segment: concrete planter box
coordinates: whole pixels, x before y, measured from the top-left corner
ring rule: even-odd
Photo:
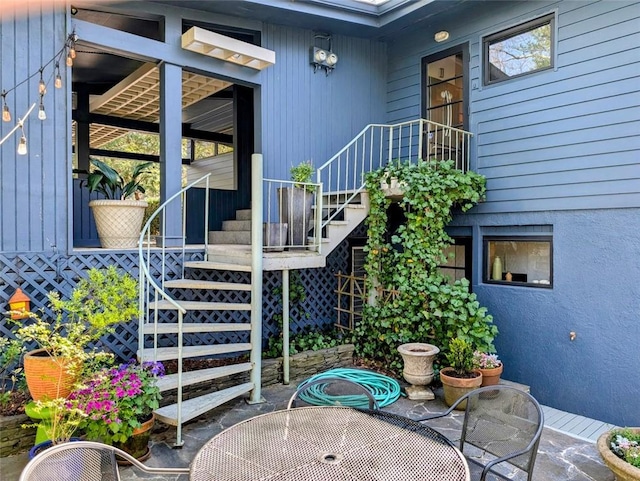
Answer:
[[[5,457],[25,451],[31,448],[35,442],[36,427],[25,428],[20,427],[24,424],[34,423],[29,417],[24,414],[11,416],[0,416],[0,457]]]

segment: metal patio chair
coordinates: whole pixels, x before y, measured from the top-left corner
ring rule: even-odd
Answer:
[[[496,385],[477,389],[461,397],[445,412],[435,415],[424,417],[416,420],[423,421],[448,416],[460,403],[467,401],[461,434],[459,448],[470,463],[470,467],[479,465],[480,469],[471,469],[472,473],[481,471],[479,480],[484,481],[489,473],[504,479],[508,479],[493,469],[498,465],[505,462],[515,466],[527,473],[527,480],[531,481],[535,461],[544,421],[542,409],[536,399],[528,393],[510,386]]]
[[[147,466],[125,452],[115,447],[95,442],[83,441],[77,441],[52,446],[36,456],[26,465],[18,481],[120,481],[120,476],[116,456],[128,462],[135,468],[148,473],[163,474],[189,474],[189,468],[155,468]]]
[[[360,408],[365,407],[368,400],[368,406],[370,410],[378,410],[379,406],[374,396],[367,388],[356,382],[347,379],[336,377],[327,377],[308,382],[302,383],[293,394],[288,402],[287,409],[296,408],[296,401],[299,399],[309,404],[317,406],[344,406],[356,408]],[[355,390],[357,394],[351,394]]]

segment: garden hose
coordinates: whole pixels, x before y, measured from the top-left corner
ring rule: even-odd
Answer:
[[[361,385],[371,393],[380,408],[384,407],[396,401],[400,396],[400,385],[395,379],[373,372],[358,369],[336,368],[313,376],[302,382],[298,387],[299,389],[312,382],[326,378],[338,378],[354,382]],[[308,404],[320,406],[339,405],[357,408],[366,408],[370,405],[365,394],[339,395],[331,395],[324,392],[328,384],[320,383],[302,392],[299,397]]]

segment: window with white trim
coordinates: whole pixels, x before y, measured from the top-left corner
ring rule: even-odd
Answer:
[[[515,237],[484,237],[484,256],[483,279],[485,283],[505,284],[532,287],[551,288],[553,284],[552,241],[552,236],[519,236]]]

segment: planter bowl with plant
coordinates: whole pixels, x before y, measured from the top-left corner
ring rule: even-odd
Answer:
[[[113,265],[106,269],[90,269],[86,278],[81,279],[73,289],[69,299],[62,299],[57,291],[48,294],[49,307],[54,314],[53,320],[47,320],[32,312],[24,319],[15,322],[19,327],[14,331],[15,339],[10,342],[22,352],[35,345],[37,349],[27,352],[24,358],[24,372],[29,390],[34,400],[50,400],[67,396],[84,368],[90,368],[93,361],[100,362],[113,356],[97,349],[89,350],[89,346],[114,329],[115,324],[129,321],[138,316],[138,294],[137,281],[127,273],[121,273]]]
[[[287,244],[291,246],[302,247],[306,245],[307,236],[310,229],[314,227],[311,222],[313,201],[315,188],[310,184],[315,170],[311,161],[306,161],[294,166],[290,169],[291,179],[293,183],[291,187],[282,187],[277,190],[279,208],[280,222],[287,224]]]
[[[85,380],[82,386],[67,397],[67,407],[78,409],[85,414],[79,426],[84,431],[87,438],[115,446],[140,459],[145,459],[149,451],[148,446],[149,434],[154,422],[153,411],[159,407],[160,392],[155,379],[164,375],[164,366],[158,362],[148,362],[141,365],[133,361],[111,368],[104,368]]]
[[[109,165],[97,159],[90,159],[95,169],[87,176],[86,184],[90,193],[97,192],[103,195],[105,199],[90,200],[89,205],[93,212],[102,248],[135,248],[138,242],[147,204],[145,200],[139,200],[140,196],[146,192],[142,184],[143,176],[149,173],[150,162],[140,163],[134,168],[130,179],[126,182],[122,175]]]
[[[474,351],[474,361],[477,368],[482,374],[482,386],[489,386],[499,384],[501,375],[503,371],[503,363],[498,358],[497,354],[491,354],[478,351]]]
[[[452,406],[459,398],[471,391],[481,386],[482,380],[482,373],[475,366],[472,346],[466,340],[459,338],[454,338],[449,343],[449,350],[445,355],[449,366],[440,371],[440,377],[443,387],[445,402],[448,406]],[[466,409],[466,401],[458,405],[456,409],[462,410]]]
[[[598,437],[597,444],[597,449],[604,462],[607,466],[615,475],[617,481],[640,481],[640,427],[617,429],[605,432]]]

